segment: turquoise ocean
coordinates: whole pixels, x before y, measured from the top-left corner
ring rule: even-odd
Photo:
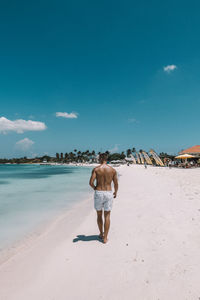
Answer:
[[[0,250],[11,245],[24,237],[35,228],[62,212],[70,208],[75,204],[91,196],[91,191],[88,185],[91,169],[90,167],[84,167],[60,165],[56,166],[44,165],[0,165]]]

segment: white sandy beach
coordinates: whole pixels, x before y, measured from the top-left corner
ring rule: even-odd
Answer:
[[[128,299],[141,300],[200,300],[200,253],[199,249],[200,241],[200,187],[199,183],[200,169],[174,169],[150,167],[146,170],[143,166],[134,165],[129,167],[123,165],[117,169],[120,175],[119,182],[119,194],[115,200],[111,218],[111,227],[109,235],[109,241],[105,246],[94,237],[98,234],[96,222],[96,213],[93,208],[93,200],[89,199],[76,206],[68,213],[58,218],[39,236],[28,240],[24,246],[18,249],[14,255],[0,264],[0,300],[95,300],[100,299],[115,300]]]

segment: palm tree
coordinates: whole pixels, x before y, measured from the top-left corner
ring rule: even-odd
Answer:
[[[75,153],[71,152],[69,154],[70,161],[73,161],[74,159],[74,154]]]
[[[132,153],[135,153],[136,152],[136,148],[133,147],[132,149]]]
[[[96,153],[95,154],[95,150],[94,149],[91,153],[91,158],[93,163],[94,162]]]
[[[124,151],[122,151],[120,157],[121,155],[121,159],[124,159],[125,157]]]
[[[82,156],[82,152],[80,151],[78,151],[77,154],[77,160],[82,162],[83,158]]]
[[[89,150],[86,150],[84,153],[84,160],[87,161],[89,160],[89,154],[90,154]]]
[[[69,157],[69,154],[66,152],[64,156],[65,158],[66,161]]]
[[[126,154],[127,152],[127,157],[129,157],[132,152],[131,149],[127,149]]]

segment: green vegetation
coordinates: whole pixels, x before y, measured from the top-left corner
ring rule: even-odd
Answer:
[[[122,160],[126,157],[125,156],[124,152],[120,152],[122,153],[117,153],[109,154],[108,159],[109,161],[118,160]]]
[[[166,153],[162,152],[159,154],[159,156],[161,159],[168,158],[172,160],[173,160],[175,156],[174,155],[170,155]]]
[[[40,163],[44,161],[48,162],[52,162],[56,161],[56,159],[52,157],[45,155],[45,156],[33,158],[29,158],[25,157],[19,158],[5,159],[7,158],[1,159],[0,160],[0,164],[10,163],[13,164],[18,164],[35,163]]]
[[[55,157],[53,157],[46,155],[40,157],[30,158],[25,157],[8,159],[4,158],[5,159],[0,159],[0,164],[9,163],[13,164],[28,163],[43,163],[41,162],[50,163],[70,163],[74,162],[77,163],[94,162],[98,162],[98,156],[100,152],[96,153],[95,150],[89,151],[91,150],[82,151],[75,149],[73,151],[64,153],[56,153]],[[104,151],[108,154],[108,161],[124,160],[125,156],[130,157],[135,154],[136,150],[135,148],[130,148],[125,151],[123,151],[120,153],[111,153],[107,150],[108,151]],[[161,159],[168,158],[172,159],[175,157],[162,152],[160,155]],[[140,149],[139,151],[140,153],[144,150]]]

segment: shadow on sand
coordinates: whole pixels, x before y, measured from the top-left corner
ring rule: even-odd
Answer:
[[[73,239],[73,243],[74,242],[82,241],[87,242],[96,240],[102,243],[103,242],[101,238],[97,235],[91,235],[87,236],[83,235],[77,235],[77,237]]]

